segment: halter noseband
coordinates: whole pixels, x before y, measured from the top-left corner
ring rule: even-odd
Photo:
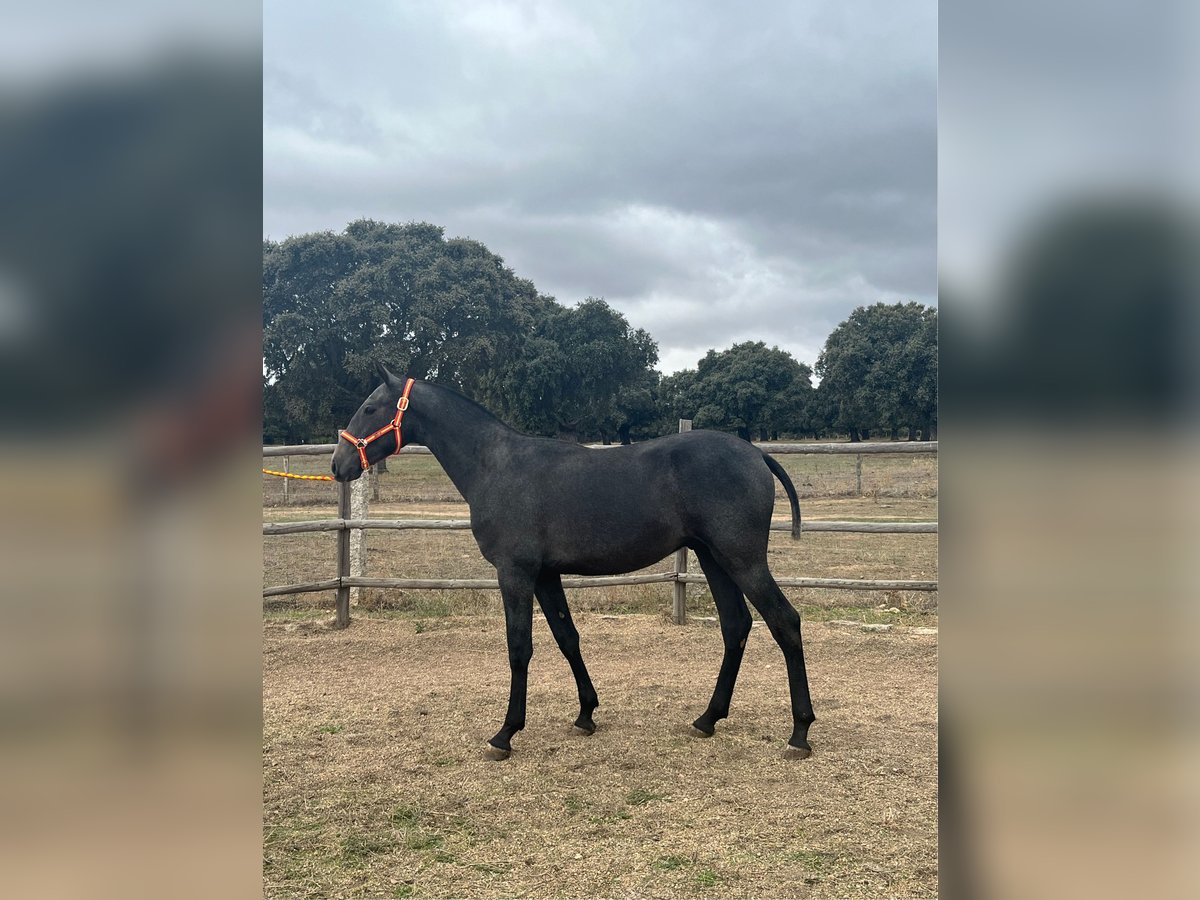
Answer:
[[[399,453],[402,445],[401,426],[403,415],[409,404],[409,394],[414,382],[414,378],[407,378],[402,396],[397,400],[396,412],[392,421],[366,438],[360,438],[356,437],[346,430],[339,431],[339,437],[350,442],[358,452],[364,473],[369,467],[366,454],[366,447],[371,443],[389,432],[394,432],[396,443],[396,448],[392,455]]]

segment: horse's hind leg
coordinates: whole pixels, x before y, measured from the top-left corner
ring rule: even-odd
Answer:
[[[693,728],[703,736],[712,736],[717,721],[727,717],[736,680],[743,657],[746,640],[751,631],[752,619],[741,590],[733,579],[716,561],[706,547],[697,544],[694,549],[707,579],[717,610],[724,643],[724,653],[715,688],[707,709],[693,724]]]
[[[570,614],[560,577],[557,573],[543,572],[538,578],[535,588],[535,593],[553,635],[569,665],[576,680],[580,705],[580,714],[573,726],[579,733],[592,734],[596,727],[592,717],[594,711],[599,705],[598,699],[580,651],[579,635]]]
[[[804,658],[799,615],[778,586],[763,559],[742,568],[730,567],[730,572],[746,596],[759,612],[774,638],[783,651],[787,667],[794,726],[793,733],[783,754],[785,758],[806,758],[812,751],[807,739],[808,730],[815,718],[812,706]]]

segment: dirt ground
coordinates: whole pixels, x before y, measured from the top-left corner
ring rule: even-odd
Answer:
[[[791,728],[783,655],[759,623],[750,637],[731,712],[711,740],[690,737],[685,726],[705,708],[721,656],[720,630],[699,623],[675,627],[655,615],[577,614],[583,652],[601,700],[595,736],[577,736],[569,728],[577,712],[574,681],[543,622],[536,624],[527,724],[506,763],[484,761],[481,748],[503,719],[509,681],[502,618],[494,615],[425,619],[359,617],[342,633],[309,622],[264,624],[264,886],[269,897],[934,897],[937,892],[937,636],[898,625],[881,634],[822,622],[805,622],[804,634],[817,721],[810,734],[815,755],[804,762],[785,762],[778,757]]]

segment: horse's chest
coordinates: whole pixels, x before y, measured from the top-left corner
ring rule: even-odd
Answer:
[[[506,503],[472,504],[471,511],[471,524],[473,534],[483,556],[495,565],[498,561],[527,556],[536,551],[537,535],[536,525],[520,502]]]

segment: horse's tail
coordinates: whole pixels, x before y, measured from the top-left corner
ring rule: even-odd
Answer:
[[[797,494],[794,486],[785,469],[771,456],[763,451],[764,460],[772,473],[782,484],[789,498],[792,515],[792,524],[791,535],[794,540],[799,538],[801,534],[801,516]]]

